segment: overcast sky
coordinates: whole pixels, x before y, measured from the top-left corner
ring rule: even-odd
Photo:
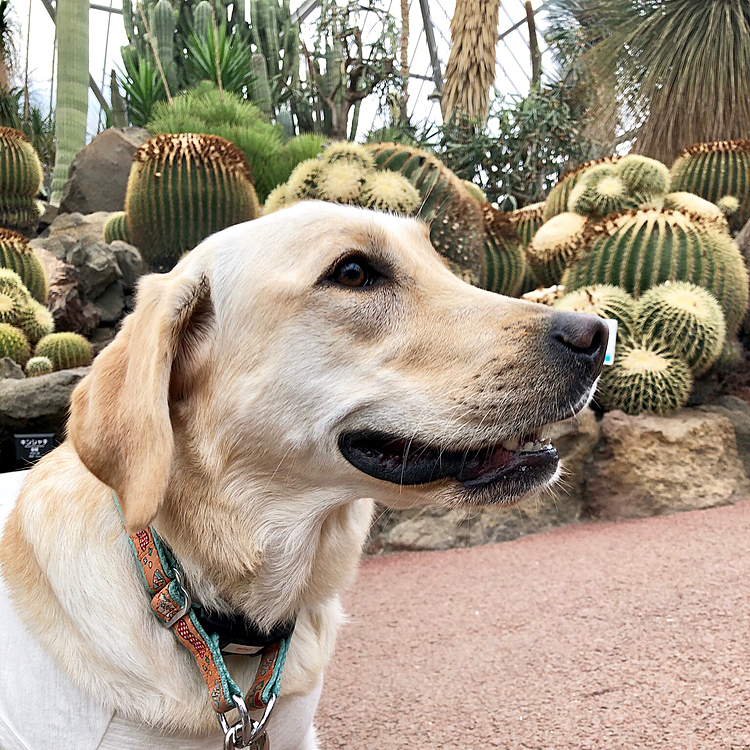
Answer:
[[[18,78],[22,79],[25,68],[27,29],[29,42],[29,84],[35,103],[46,111],[50,102],[55,28],[41,0],[11,0],[20,33],[18,48]],[[92,9],[90,15],[89,70],[109,100],[109,74],[112,68],[119,69],[121,65],[120,48],[127,43],[122,16]],[[526,93],[530,70],[527,29],[524,23],[518,30],[508,35],[498,44],[496,89],[502,94]],[[410,36],[409,55],[411,72],[423,75],[432,75],[418,0],[410,0]],[[432,82],[413,79],[409,82],[410,106],[414,121],[440,121],[439,106],[428,98],[435,88]],[[455,0],[430,0],[430,7],[436,31],[436,40],[444,71],[450,47],[449,25]],[[504,0],[501,4],[499,29],[501,33],[525,17],[522,0]],[[89,138],[101,129],[103,120],[98,102],[90,93],[88,122]],[[362,134],[369,128],[375,117],[375,105],[371,103],[364,106],[360,118]],[[121,0],[96,0],[99,4],[121,9]],[[398,0],[389,0],[391,13],[399,14]],[[363,28],[365,39],[370,29],[366,22]],[[293,9],[300,4],[300,0],[292,0]],[[541,5],[541,0],[534,0],[534,7]]]

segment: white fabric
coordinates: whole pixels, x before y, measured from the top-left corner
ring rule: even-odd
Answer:
[[[16,614],[4,583],[0,576],[0,750],[59,750],[63,748],[82,750],[217,750],[223,746],[220,732],[207,737],[169,735],[137,724],[103,708],[94,698],[83,694],[56,665],[28,632]],[[284,698],[278,702],[268,726],[271,750],[313,750],[315,746],[313,719],[323,681],[307,695]],[[26,471],[0,475],[0,533],[13,506]]]

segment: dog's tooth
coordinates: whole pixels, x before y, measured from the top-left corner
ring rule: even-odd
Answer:
[[[520,442],[520,438],[516,437],[502,442],[502,447],[507,450],[512,451],[517,450]]]
[[[533,451],[535,447],[535,443],[531,442],[527,442],[522,446],[521,450],[525,452]]]

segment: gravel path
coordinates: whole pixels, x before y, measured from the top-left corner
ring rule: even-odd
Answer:
[[[328,671],[317,722],[322,750],[424,750],[436,748],[527,750],[750,750],[750,500],[734,506],[624,523],[580,525],[496,545],[437,553],[403,553],[363,561],[356,584],[344,600],[352,621],[342,629],[336,657]]]

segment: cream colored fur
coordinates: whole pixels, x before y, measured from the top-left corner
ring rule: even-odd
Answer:
[[[370,521],[373,499],[398,508],[428,502],[454,504],[466,501],[458,483],[448,480],[418,487],[401,487],[365,476],[341,457],[336,440],[344,430],[377,429],[455,448],[508,438],[579,409],[591,395],[588,386],[578,403],[563,403],[560,374],[540,343],[551,319],[548,309],[475,289],[453,276],[432,248],[421,223],[350,208],[309,202],[226,230],[206,240],[167,274],[142,279],[136,309],[74,394],[68,441],[34,467],[5,529],[1,557],[3,573],[23,620],[78,686],[134,721],[198,734],[215,730],[216,720],[192,659],[152,617],[109,488],[117,490],[130,531],[152,522],[182,562],[193,597],[218,609],[239,611],[269,626],[297,612],[298,621],[282,683],[282,697],[313,692],[331,655],[341,615],[337,594],[352,580]],[[322,281],[337,259],[353,251],[383,260],[394,270],[390,285],[377,291],[342,289]],[[226,658],[236,682],[249,687],[253,671],[242,656]],[[516,501],[498,490],[498,502]],[[303,744],[312,748],[312,731]]]

